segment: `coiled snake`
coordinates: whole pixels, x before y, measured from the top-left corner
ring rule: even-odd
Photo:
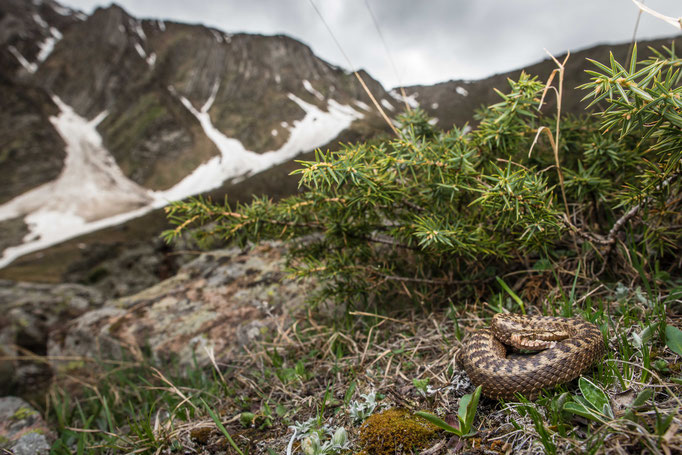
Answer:
[[[568,318],[537,316],[526,316],[497,314],[493,318],[490,329],[484,329],[474,333],[463,348],[462,363],[473,384],[482,386],[482,393],[491,398],[513,398],[518,391],[530,399],[535,399],[543,388],[549,388],[576,378],[596,361],[603,356],[605,349],[602,334],[597,326],[579,318]],[[514,354],[507,355],[508,346],[524,350],[541,351],[530,355]]]

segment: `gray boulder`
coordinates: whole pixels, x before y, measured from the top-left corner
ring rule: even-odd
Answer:
[[[306,285],[286,277],[282,245],[278,243],[261,244],[249,251],[232,248],[204,253],[180,269],[177,275],[139,293],[109,302],[107,307],[86,313],[51,335],[48,352],[50,356],[68,358],[74,356],[116,358],[127,353],[141,359],[143,349],[150,351],[155,360],[175,360],[181,365],[191,365],[195,358],[201,363],[209,362],[204,348],[212,348],[218,358],[229,358],[237,351],[285,324],[290,314],[304,305]]]
[[[45,382],[50,376],[49,366],[43,361],[31,359],[33,355],[44,356],[47,352],[47,342],[49,332],[64,325],[69,321],[92,309],[102,306],[104,298],[98,291],[84,286],[73,284],[47,284],[25,283],[0,280],[0,355],[4,360],[0,360],[0,395],[22,394],[26,391],[36,389],[36,384]]]
[[[45,422],[37,411],[22,399],[12,396],[0,397],[0,449],[4,449],[15,455],[47,455],[50,451],[51,444],[54,440],[54,435],[47,426]]]

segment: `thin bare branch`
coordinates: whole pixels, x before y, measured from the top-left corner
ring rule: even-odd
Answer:
[[[380,114],[397,137],[400,137],[400,134],[393,124],[393,123],[389,118],[365,83],[361,76],[355,68],[350,59],[343,49],[343,48],[320,11],[315,4],[313,0],[309,0],[311,5],[325,26],[336,45],[346,60],[349,66],[365,91]]]
[[[674,27],[682,30],[682,16],[676,18],[669,16],[664,15],[646,6],[640,2],[636,0],[632,0],[635,5],[642,11],[673,26]]]

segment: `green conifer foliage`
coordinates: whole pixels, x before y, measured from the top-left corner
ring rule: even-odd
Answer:
[[[401,295],[420,301],[441,302],[470,285],[484,284],[505,273],[527,269],[538,263],[551,263],[561,270],[562,261],[583,261],[592,277],[601,272],[614,277],[634,271],[617,258],[628,255],[621,246],[633,243],[647,252],[646,262],[667,261],[672,268],[680,245],[680,158],[682,154],[682,107],[679,66],[682,62],[671,49],[653,59],[625,68],[612,58],[609,66],[594,61],[593,80],[585,86],[588,100],[604,109],[599,116],[558,118],[538,109],[546,88],[538,79],[522,73],[518,81],[510,80],[508,93],[498,93],[502,101],[477,112],[477,126],[437,131],[423,111],[416,110],[401,117],[401,137],[378,143],[346,145],[337,151],[317,151],[314,161],[299,163],[301,194],[275,202],[263,196],[246,205],[216,204],[200,198],[172,204],[167,211],[178,227],[164,234],[168,241],[199,224],[211,227],[196,231],[199,237],[225,239],[242,245],[264,239],[282,239],[290,242],[290,265],[295,276],[318,278],[324,289],[317,299],[334,298],[355,305],[381,296],[382,301]],[[554,135],[558,124],[562,130],[558,145],[559,173],[551,142],[537,131],[544,126]],[[561,174],[566,198],[563,202]]]

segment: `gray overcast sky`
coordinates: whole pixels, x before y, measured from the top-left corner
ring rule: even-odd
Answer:
[[[631,40],[639,9],[629,0],[312,0],[316,4],[355,67],[365,69],[388,89],[398,85],[431,84],[452,79],[477,79],[535,62],[546,57],[545,48],[555,54],[582,49],[600,43],[617,43]],[[138,18],[158,18],[190,23],[200,23],[230,32],[247,32],[269,34],[283,33],[307,43],[320,58],[343,67],[349,67],[309,0],[116,0],[118,4]],[[670,25],[643,13],[638,31],[638,39],[674,36],[681,33]],[[645,4],[661,13],[674,17],[682,17],[682,0],[647,0]],[[90,13],[98,6],[105,6],[112,2],[106,0],[60,0],[64,4]],[[395,62],[399,77],[393,70],[368,10],[367,2],[373,12]]]

